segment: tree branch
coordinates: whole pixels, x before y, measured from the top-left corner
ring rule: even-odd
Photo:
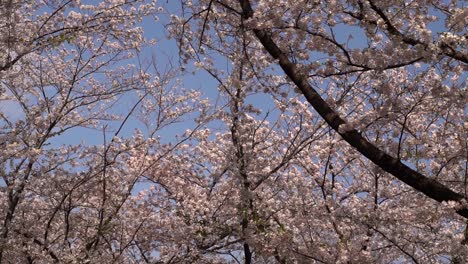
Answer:
[[[301,74],[296,64],[292,63],[287,56],[277,45],[267,31],[263,29],[252,29],[252,30],[265,49],[273,58],[277,59],[280,66],[288,77],[293,81],[308,101],[324,120],[347,142],[362,154],[385,171],[391,174],[408,185],[421,192],[430,198],[440,202],[447,201],[456,201],[460,202],[466,198],[462,195],[455,192],[446,186],[412,169],[397,159],[391,156],[368,141],[355,129],[347,130],[339,129],[346,125],[346,121],[333,109],[330,106],[309,83],[306,75]],[[248,19],[252,17],[254,12],[248,0],[238,0],[243,10],[243,19]],[[468,219],[468,208],[457,209],[458,214]]]

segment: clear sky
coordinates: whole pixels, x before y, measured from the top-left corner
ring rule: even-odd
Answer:
[[[175,67],[179,67],[178,52],[178,48],[174,39],[167,38],[167,32],[165,27],[169,21],[169,17],[171,13],[181,15],[180,1],[174,0],[169,0],[158,3],[165,8],[157,15],[160,21],[156,21],[151,17],[145,18],[141,24],[147,39],[157,39],[156,46],[146,47],[139,56],[144,63],[149,63],[154,57],[158,65],[163,68],[171,64]],[[203,93],[203,97],[210,98],[213,103],[216,101],[218,94],[217,88],[218,82],[208,74],[200,70],[194,71],[193,65],[186,65],[187,69],[184,74],[180,76],[181,85],[189,89],[198,89]],[[67,132],[53,140],[51,146],[55,146],[63,144],[73,144],[82,143],[86,145],[91,144],[103,144],[103,139],[102,130],[97,130],[81,128],[76,128]],[[355,28],[339,25],[336,29],[335,33],[339,41],[348,43],[349,47],[361,47],[367,44],[363,33]],[[164,141],[173,141],[174,135],[183,133],[186,129],[195,126],[193,121],[187,120],[186,122],[173,126],[163,131],[159,134]],[[126,113],[138,99],[134,96],[127,96],[119,99],[118,104],[114,107],[113,111],[122,113]],[[263,95],[250,97],[251,102],[257,107],[263,109],[267,109],[273,107],[272,100]],[[122,131],[122,136],[129,136],[134,132],[136,128],[141,129],[145,132],[141,123],[132,117],[125,125]],[[19,114],[19,106],[14,103],[3,102],[0,106],[0,110],[11,116],[21,117]],[[444,27],[439,23],[432,26],[435,35]],[[112,125],[108,130],[108,140],[113,134]],[[114,130],[121,124],[118,122],[113,122]],[[226,62],[219,66],[226,67]]]

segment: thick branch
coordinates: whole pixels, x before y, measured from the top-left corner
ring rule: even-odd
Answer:
[[[319,94],[309,83],[306,75],[301,74],[296,65],[290,61],[286,54],[278,47],[266,30],[262,29],[253,29],[253,31],[268,53],[277,60],[279,64],[288,77],[295,83],[307,100],[320,115],[341,137],[358,151],[374,163],[403,182],[433,199],[440,202],[447,201],[460,201],[464,200],[464,196],[453,191],[446,186],[432,179],[427,177],[405,165],[399,160],[391,156],[368,141],[355,129],[344,131],[338,128],[345,126],[346,122],[321,97]],[[254,12],[248,0],[239,0],[243,11],[243,18],[247,19],[252,17]],[[468,219],[468,209],[464,208],[456,211],[460,215]]]

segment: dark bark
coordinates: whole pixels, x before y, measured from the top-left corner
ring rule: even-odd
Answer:
[[[446,186],[412,169],[404,164],[399,160],[391,156],[368,141],[357,131],[353,129],[349,131],[341,131],[339,127],[347,123],[329,106],[312,86],[307,82],[308,77],[300,73],[297,67],[276,44],[268,32],[262,29],[253,29],[253,31],[266,50],[273,58],[277,59],[280,66],[285,73],[296,85],[310,104],[329,125],[347,142],[367,158],[384,170],[418,191],[439,202],[448,201],[461,201],[466,198],[462,195],[455,192]],[[239,0],[243,11],[243,19],[251,18],[254,12],[248,0]],[[468,219],[468,208],[456,210],[458,214]]]
[[[244,243],[244,255],[245,259],[244,263],[247,264],[251,264],[252,256],[251,250],[250,249],[248,243]]]

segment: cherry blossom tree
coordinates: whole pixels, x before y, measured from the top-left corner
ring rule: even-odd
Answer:
[[[9,1],[0,2],[0,177],[0,263],[464,263],[468,261],[467,198],[468,160],[466,117],[466,10],[458,1],[352,1],[180,0],[176,4],[145,1]],[[167,36],[177,42],[179,62],[167,68],[143,51],[159,44],[144,38],[142,19],[168,15]],[[182,73],[208,74],[217,87],[202,87],[213,97],[205,100],[202,92],[184,88]],[[83,142],[74,138],[93,132],[94,141]]]
[[[229,77],[219,69],[219,61],[223,59],[234,65],[240,64],[251,80],[243,89],[265,93],[275,98],[296,98],[297,94],[303,95],[302,112],[311,111],[313,116],[320,116],[330,126],[331,141],[328,146],[313,143],[320,150],[303,154],[310,159],[301,162],[301,169],[294,174],[299,178],[313,173],[315,164],[324,180],[309,182],[309,198],[312,204],[320,200],[312,195],[314,188],[320,188],[325,202],[320,212],[309,203],[302,211],[306,216],[295,215],[297,222],[286,226],[303,232],[289,232],[292,240],[278,239],[285,242],[266,254],[269,243],[248,244],[256,235],[249,234],[243,238],[250,247],[244,249],[244,263],[251,263],[253,251],[260,257],[273,257],[280,262],[297,261],[332,263],[347,263],[407,261],[419,263],[434,262],[463,262],[466,258],[465,222],[468,215],[466,204],[467,155],[466,132],[466,83],[463,77],[467,61],[465,9],[456,1],[250,1],[207,1],[182,1],[183,11],[180,16],[172,15],[172,35],[178,39],[183,63],[195,62],[196,66],[207,71],[220,81]],[[284,205],[294,197],[290,196],[277,202]],[[329,215],[328,219],[311,219],[317,215]],[[303,157],[299,151],[290,161]],[[302,207],[295,205],[289,209],[295,211]]]
[[[159,161],[176,149],[181,138],[168,141],[160,138],[160,132],[193,112],[204,111],[206,103],[198,99],[199,93],[188,89],[182,90],[177,80],[178,70],[156,66],[158,61],[141,59],[140,51],[152,43],[144,39],[140,23],[143,18],[154,16],[156,12],[155,3],[139,1],[100,1],[95,3],[76,1],[1,1],[0,6],[0,50],[0,118],[0,160],[1,192],[0,263],[139,263],[139,230],[155,216],[153,211],[139,211],[140,201],[133,195],[135,187]],[[82,141],[82,134],[94,135],[98,142]],[[140,123],[138,130],[128,125]]]

